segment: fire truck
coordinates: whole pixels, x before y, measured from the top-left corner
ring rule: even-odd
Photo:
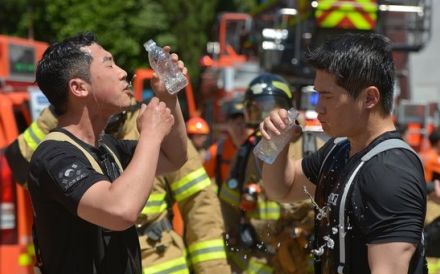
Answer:
[[[32,115],[30,105],[31,92],[39,90],[34,84],[36,63],[41,57],[48,44],[36,41],[0,35],[0,273],[9,274],[24,274],[33,273],[34,257],[34,251],[31,234],[32,218],[32,211],[29,197],[27,191],[13,180],[10,169],[4,155],[4,149],[9,144],[32,122]]]
[[[279,74],[288,80],[294,93],[295,106],[305,114],[312,130],[319,129],[313,110],[318,98],[313,91],[314,70],[305,62],[305,52],[314,48],[330,37],[347,32],[374,32],[383,34],[391,39],[393,48],[393,56],[396,67],[396,84],[397,93],[396,102],[411,99],[408,75],[408,57],[410,53],[422,50],[430,39],[432,0],[409,0],[405,1],[383,0],[300,0],[294,1],[281,0],[277,1],[266,1],[249,14],[227,14],[219,17],[218,32],[218,42],[208,44],[207,50],[213,60],[203,56],[201,64],[207,67],[202,76],[201,92],[208,98],[217,98],[214,102],[218,104],[227,97],[240,91],[241,83],[235,83],[236,79],[240,80],[240,68],[257,63],[257,67],[252,70],[253,76],[263,71]],[[205,112],[216,113],[216,108],[212,107]],[[221,62],[224,58],[230,62]]]

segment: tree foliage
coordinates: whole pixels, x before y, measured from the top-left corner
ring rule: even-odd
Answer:
[[[113,54],[118,64],[129,72],[133,72],[137,67],[147,67],[147,55],[142,44],[149,39],[153,39],[160,45],[170,45],[173,52],[177,52],[185,62],[193,79],[197,79],[200,72],[199,59],[203,54],[211,26],[214,22],[217,5],[217,0],[206,1],[202,0],[175,0],[171,1],[151,0],[7,0],[3,0],[0,9],[0,33],[25,37],[32,35],[35,40],[54,42],[83,31],[91,31],[96,33],[100,43]]]

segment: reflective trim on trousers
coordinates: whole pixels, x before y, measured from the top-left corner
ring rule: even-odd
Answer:
[[[255,259],[256,258],[251,258],[249,262],[248,268],[246,272],[246,273],[253,274],[271,274],[273,273],[273,269],[268,265],[260,262]]]

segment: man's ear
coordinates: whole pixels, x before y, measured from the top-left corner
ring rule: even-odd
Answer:
[[[69,81],[69,89],[72,93],[75,96],[79,97],[83,97],[87,96],[89,92],[88,88],[88,84],[83,80],[79,78],[74,78]]]
[[[370,86],[364,89],[364,99],[365,107],[369,109],[373,108],[377,105],[379,104],[380,98],[380,93],[376,86]]]

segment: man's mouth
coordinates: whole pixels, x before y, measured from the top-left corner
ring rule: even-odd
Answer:
[[[124,88],[123,91],[124,91],[130,95],[133,96],[134,94],[132,87],[132,86],[131,84],[127,84]]]

